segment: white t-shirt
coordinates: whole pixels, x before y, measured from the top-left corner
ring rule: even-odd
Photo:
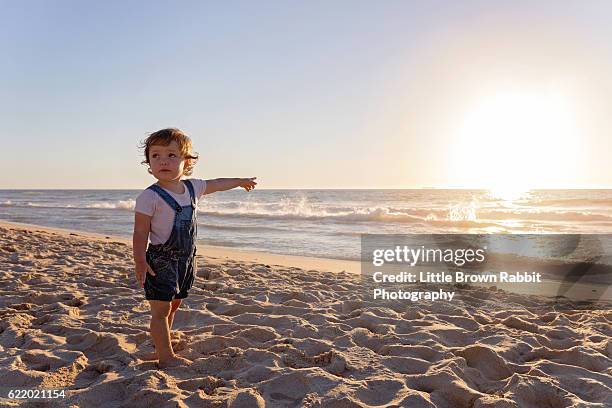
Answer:
[[[149,238],[152,245],[163,244],[168,240],[171,234],[175,215],[175,210],[167,204],[159,194],[152,190],[146,189],[137,197],[135,205],[135,211],[152,217],[151,222],[151,228]],[[166,189],[163,189],[181,206],[186,206],[191,204],[189,191],[183,180],[184,190],[184,194],[177,194]],[[198,201],[205,192],[206,188],[206,181],[201,179],[189,179],[193,184],[196,200],[196,212]]]

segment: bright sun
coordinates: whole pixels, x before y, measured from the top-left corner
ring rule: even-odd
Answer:
[[[570,180],[580,142],[576,129],[574,112],[567,98],[560,94],[551,93],[501,92],[479,102],[466,112],[460,125],[457,130],[451,152],[451,177],[464,187],[488,188],[497,196],[504,199],[512,199],[531,188],[552,188],[566,183]]]

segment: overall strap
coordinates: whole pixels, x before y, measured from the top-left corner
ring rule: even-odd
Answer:
[[[192,206],[194,209],[196,205],[194,186],[193,188],[193,186],[191,180],[187,179],[188,180],[184,180],[190,195]]]
[[[147,188],[150,189],[154,191],[172,208],[177,212],[182,212],[182,208],[181,207],[167,192],[157,185],[153,184]]]

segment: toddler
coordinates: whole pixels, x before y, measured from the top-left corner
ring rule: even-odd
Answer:
[[[191,138],[175,127],[157,131],[149,135],[143,143],[145,160],[141,163],[149,165],[149,173],[156,178],[157,182],[146,189],[136,198],[133,240],[133,251],[136,279],[143,288],[151,309],[150,331],[152,336],[160,368],[164,368],[191,364],[188,360],[174,354],[170,339],[170,332],[175,313],[193,285],[196,271],[195,259],[196,251],[197,221],[196,214],[198,201],[202,195],[242,187],[248,192],[256,186],[255,178],[223,178],[207,180],[182,178],[190,175],[198,157],[192,150]]]

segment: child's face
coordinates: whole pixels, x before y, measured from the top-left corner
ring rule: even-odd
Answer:
[[[178,144],[173,140],[168,146],[156,145],[152,145],[149,150],[149,163],[154,177],[161,181],[171,181],[179,179],[183,174],[185,164],[185,160],[181,154]]]

